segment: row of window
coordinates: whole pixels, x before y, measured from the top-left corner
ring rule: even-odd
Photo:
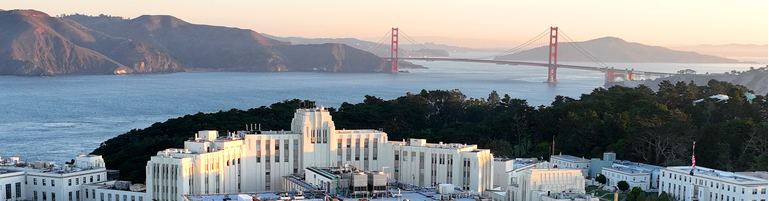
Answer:
[[[717,182],[710,181],[702,179],[694,178],[687,176],[670,173],[668,173],[667,176],[670,179],[677,179],[680,181],[688,182],[697,184],[705,186],[709,184],[711,188],[719,189],[728,191],[737,192],[737,186],[736,186],[721,184]],[[753,188],[755,189],[752,189],[752,194],[758,194],[758,189]],[[766,188],[762,189],[761,190],[761,194],[766,194]],[[662,177],[666,177],[666,172],[662,171]],[[741,188],[742,194],[745,194],[745,188]],[[664,186],[664,181],[663,184]]]
[[[255,146],[255,150],[260,151],[261,149],[261,140],[256,140]],[[280,150],[280,148],[279,139],[275,139],[276,143],[274,143],[274,149],[272,150]],[[284,151],[289,149],[289,140],[282,140],[284,141],[283,146]],[[272,140],[266,140],[265,146],[265,150],[269,151],[270,150],[269,148],[271,143],[269,142]],[[295,143],[293,144],[293,148],[294,150],[298,150],[298,143],[295,139]]]
[[[85,184],[88,182],[94,182],[94,176],[90,176],[90,180],[87,180],[87,177],[82,177],[82,183]],[[41,179],[41,182],[42,186],[47,186],[48,182],[48,179]],[[50,186],[55,187],[56,185],[56,180],[52,179],[50,179]],[[75,178],[74,181],[75,181],[74,185],[80,185],[80,178]],[[33,180],[33,185],[38,185],[38,178],[32,178]],[[73,184],[73,179],[68,179],[68,186],[72,186]],[[102,181],[101,180],[101,175],[96,175],[96,182]]]
[[[48,195],[45,191],[41,192],[42,201],[48,201]],[[37,191],[33,191],[33,201],[39,201],[38,193]],[[55,192],[50,192],[50,195],[51,201],[56,201],[56,196]]]
[[[373,141],[369,141],[369,138],[364,138],[364,144],[363,142],[364,148],[368,148],[369,146],[369,144],[373,144],[373,148],[378,148],[379,141],[378,138],[373,138]],[[351,138],[347,138],[346,143],[346,148],[351,148]],[[341,138],[337,140],[337,148],[342,148],[342,140]],[[360,147],[358,145],[360,144],[360,140],[361,139],[357,138],[355,140],[356,147]]]
[[[130,198],[130,200],[129,199],[128,195],[124,195],[114,194],[114,201],[137,201],[143,201],[143,196],[138,196],[131,195]],[[113,197],[111,193],[108,193],[105,200],[105,195],[104,193],[100,193],[100,201],[109,201],[113,201]],[[137,196],[138,198],[138,200],[137,200]],[[122,196],[122,200],[121,198]]]

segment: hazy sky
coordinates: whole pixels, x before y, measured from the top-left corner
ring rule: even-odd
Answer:
[[[393,27],[398,27],[411,37],[430,36],[486,40],[457,40],[451,45],[474,46],[494,46],[511,47],[518,42],[525,41],[552,26],[558,26],[573,39],[579,41],[608,36],[620,37],[628,41],[654,45],[668,46],[691,44],[726,44],[731,43],[754,44],[767,44],[768,32],[769,5],[766,0],[741,0],[737,1],[709,0],[651,0],[635,1],[599,0],[537,1],[492,0],[477,1],[431,0],[404,1],[358,0],[276,0],[268,1],[240,0],[235,1],[193,0],[180,1],[172,0],[123,0],[119,1],[97,0],[75,0],[61,1],[39,0],[3,0],[0,9],[36,9],[52,15],[78,13],[92,15],[104,14],[134,18],[144,14],[163,15],[172,15],[191,23],[216,25],[243,28],[278,36],[298,36],[312,38],[342,38],[349,37],[371,39],[381,38]]]

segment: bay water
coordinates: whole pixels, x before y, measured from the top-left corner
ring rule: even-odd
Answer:
[[[540,67],[446,62],[415,62],[431,69],[409,69],[410,73],[388,74],[368,74],[289,72],[194,72],[148,75],[105,75],[83,76],[30,77],[0,76],[0,157],[20,156],[22,160],[50,160],[60,164],[80,154],[90,153],[104,141],[135,128],[140,129],[165,120],[199,112],[207,113],[236,108],[245,110],[293,98],[314,100],[319,105],[338,108],[342,102],[357,103],[362,102],[365,94],[391,100],[409,92],[418,93],[422,90],[445,90],[458,89],[469,97],[486,98],[491,91],[495,90],[501,95],[508,94],[513,98],[526,99],[530,105],[549,105],[557,94],[577,98],[581,95],[603,85],[603,73],[588,71],[565,69],[558,69],[558,84],[553,85],[545,84],[547,68]],[[751,67],[760,67],[766,64],[679,64],[657,63],[609,63],[610,66],[646,71],[673,72],[684,69],[693,69],[700,73],[721,73],[733,70],[744,71]]]

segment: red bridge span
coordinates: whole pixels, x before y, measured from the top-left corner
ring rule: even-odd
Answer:
[[[476,58],[431,57],[399,57],[399,38],[401,34],[412,43],[425,50],[431,50],[421,45],[397,28],[392,28],[389,35],[391,36],[391,57],[382,59],[391,61],[391,73],[399,73],[398,61],[403,60],[432,61],[466,62],[475,63],[483,63],[503,65],[517,65],[547,67],[547,71],[548,77],[545,83],[553,84],[558,83],[557,76],[557,69],[560,68],[596,71],[605,73],[605,86],[610,86],[632,80],[650,79],[652,77],[668,77],[676,73],[657,72],[621,69],[616,69],[605,64],[597,59],[579,46],[567,36],[563,37],[559,37],[559,31],[558,27],[550,27],[549,29],[528,41],[518,46],[500,53],[496,54],[497,56],[506,55],[512,55],[531,48],[525,48],[539,39],[546,39],[548,63],[540,62],[505,60],[499,60]],[[568,45],[573,49],[580,53],[575,55],[593,65],[559,64],[558,43],[559,38],[566,40]],[[541,58],[532,58],[532,60],[540,60]],[[574,54],[569,56],[575,56]]]

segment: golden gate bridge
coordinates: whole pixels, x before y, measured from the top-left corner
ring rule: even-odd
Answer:
[[[657,72],[621,69],[616,69],[607,65],[599,60],[575,42],[557,27],[551,27],[529,40],[515,47],[493,55],[475,58],[435,57],[428,56],[416,57],[399,57],[399,40],[401,36],[409,42],[426,51],[432,51],[436,56],[441,54],[422,45],[398,28],[393,28],[368,52],[372,52],[375,49],[383,46],[387,36],[390,36],[390,40],[391,46],[390,50],[391,56],[382,58],[391,62],[391,73],[399,73],[399,68],[398,61],[405,60],[434,61],[468,62],[475,63],[484,63],[504,65],[518,65],[547,67],[547,79],[545,83],[553,84],[558,83],[557,76],[557,70],[560,68],[604,72],[605,86],[610,86],[633,80],[651,79],[651,77],[668,77],[676,73]],[[521,59],[519,56],[517,59],[503,59],[505,55],[515,55],[524,51],[544,47],[547,51],[542,53],[542,57]],[[566,42],[567,46],[570,50],[567,56],[569,63],[558,63],[559,59],[559,39]],[[547,63],[535,61],[544,58],[546,52],[547,56]]]

